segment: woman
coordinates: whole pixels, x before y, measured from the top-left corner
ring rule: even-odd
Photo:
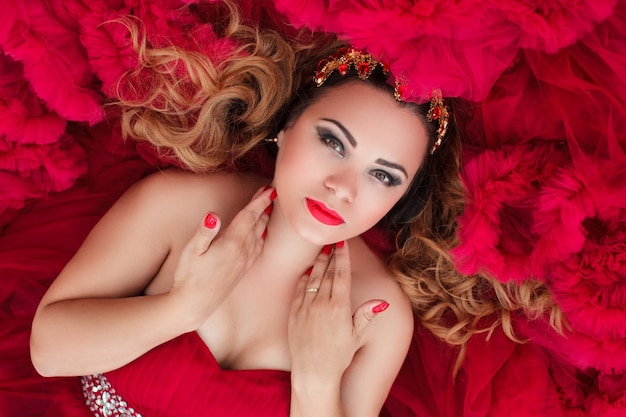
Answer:
[[[377,416],[403,360],[412,334],[411,302],[383,263],[359,236],[379,223],[405,241],[411,237],[410,221],[419,208],[419,199],[427,200],[428,160],[453,153],[455,142],[446,143],[447,107],[438,99],[420,106],[395,100],[392,87],[384,83],[386,68],[366,54],[343,49],[330,61],[353,63],[352,75],[341,76],[343,69],[323,74],[322,87],[293,108],[276,141],[279,148],[273,182],[259,175],[228,173],[194,174],[171,171],[155,174],[135,186],[106,214],[45,295],[34,320],[31,343],[33,363],[45,376],[107,374],[84,379],[87,401],[97,416],[109,407],[119,411],[127,403],[146,415],[171,415],[184,406],[198,407],[179,391],[167,398],[168,406],[158,404],[162,397],[143,387],[181,380],[186,394],[198,388],[188,370],[207,367],[212,375],[237,371],[242,375],[269,376],[272,381],[260,384],[276,388],[262,395],[265,407],[258,411],[258,403],[242,401],[240,415],[267,410],[270,415]],[[233,398],[207,398],[208,392],[189,396],[213,413],[220,407],[235,416],[231,400],[257,387],[231,391]],[[201,350],[199,363],[180,358]],[[370,74],[358,73],[364,61],[376,71]],[[449,152],[430,154],[439,146],[450,146]],[[206,383],[206,375],[196,369],[198,379]],[[429,111],[446,115],[436,120]],[[146,366],[156,372],[149,378]],[[207,389],[216,397],[215,385]]]

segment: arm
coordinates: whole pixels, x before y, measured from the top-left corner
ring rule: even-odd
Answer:
[[[222,234],[227,238],[213,240],[220,226],[219,219],[213,230],[201,225],[182,252],[172,276],[168,278],[172,289],[161,294],[143,295],[144,290],[158,273],[170,254],[173,238],[187,209],[197,201],[189,197],[196,189],[183,186],[183,182],[193,180],[188,176],[159,174],[142,182],[127,192],[99,222],[75,256],[57,278],[42,300],[35,316],[31,338],[31,354],[34,365],[43,375],[80,375],[107,371],[124,365],[156,346],[183,333],[195,330],[211,313],[235,284],[247,265],[245,256],[261,251],[258,242],[268,216],[261,215],[269,202],[269,191],[256,199],[257,225],[245,224],[226,229]],[[225,253],[244,259],[228,269],[219,260],[224,259]],[[250,223],[252,216],[245,215],[237,222],[235,218],[231,224]],[[198,270],[215,272],[209,278],[206,273],[198,274]],[[248,254],[241,247],[249,248]]]
[[[336,248],[332,258],[323,253],[318,256],[310,276],[303,276],[299,283],[289,323],[289,338],[292,357],[292,382],[291,417],[323,416],[378,416],[392,384],[405,358],[412,333],[413,319],[410,304],[400,289],[384,293],[393,307],[383,314],[377,313],[377,306],[386,306],[381,300],[371,300],[364,303],[352,314],[350,285],[351,275],[347,245]],[[318,293],[306,292],[306,288],[319,288]]]

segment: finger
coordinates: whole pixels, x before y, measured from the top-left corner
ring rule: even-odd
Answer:
[[[210,212],[204,217],[202,225],[198,229],[195,235],[191,239],[187,245],[194,254],[201,255],[207,251],[211,243],[220,230],[221,224],[220,218],[214,213]]]
[[[338,243],[335,245],[334,256],[334,271],[332,283],[332,298],[346,299],[350,297],[351,287],[351,267],[349,249],[347,242],[343,241]]]
[[[268,184],[257,191],[253,197],[253,199],[257,197],[263,192],[271,188],[272,188],[272,186]],[[271,203],[265,208],[264,212],[269,216],[271,213],[273,209],[273,202],[269,202]],[[270,195],[270,200],[274,201],[273,200],[272,195],[275,199],[275,192],[271,192]]]
[[[266,228],[269,220],[269,216],[266,214],[264,214],[259,217],[257,221],[254,225],[254,236],[259,237],[265,237]]]
[[[300,309],[303,303],[306,292],[305,292],[309,278],[307,274],[303,274],[298,280],[296,284],[296,290],[293,304],[292,309],[292,313]]]
[[[259,216],[266,211],[267,208],[271,206],[272,203],[277,197],[276,189],[268,185],[263,187],[258,190],[250,201],[244,209],[250,210],[258,214]]]
[[[252,200],[258,197],[264,192],[273,187],[269,184],[258,189],[253,196],[251,200]]]
[[[379,314],[386,310],[389,306],[389,304],[382,300],[369,300],[358,307],[353,316],[353,325],[356,336],[360,339],[369,323]]]
[[[336,267],[335,266],[336,262],[334,254],[330,254],[328,264],[324,273],[320,281],[319,286],[318,296],[327,298],[328,299],[331,297],[333,281]]]
[[[306,285],[306,289],[311,289],[304,294],[310,294],[312,299],[319,291],[320,286],[329,264],[330,260],[330,254],[332,250],[332,245],[326,245],[321,251],[316,258],[308,278],[309,278]],[[317,289],[317,292],[313,292],[312,288],[313,289]]]
[[[276,190],[272,188],[270,188],[263,190],[262,188],[259,195],[255,197],[237,214],[231,223],[231,225],[235,225],[235,227],[241,227],[246,230],[250,230],[254,228],[259,220],[265,213],[266,208],[270,205],[277,195]]]

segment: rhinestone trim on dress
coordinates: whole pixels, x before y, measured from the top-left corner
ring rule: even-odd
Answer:
[[[109,417],[113,416],[126,417],[142,417],[140,413],[136,412],[133,408],[129,406],[120,395],[118,395],[105,376],[101,374],[85,376],[81,378],[83,388],[83,392],[87,405],[95,417]]]

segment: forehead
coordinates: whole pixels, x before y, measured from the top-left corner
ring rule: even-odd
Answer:
[[[359,80],[355,80],[341,85],[328,88],[311,106],[305,110],[302,116],[314,122],[324,118],[336,120],[343,124],[354,137],[357,142],[357,147],[376,154],[375,158],[383,158],[404,165],[409,173],[415,174],[426,155],[428,136],[424,118],[420,116],[407,106],[401,107],[389,92],[381,90]]]

